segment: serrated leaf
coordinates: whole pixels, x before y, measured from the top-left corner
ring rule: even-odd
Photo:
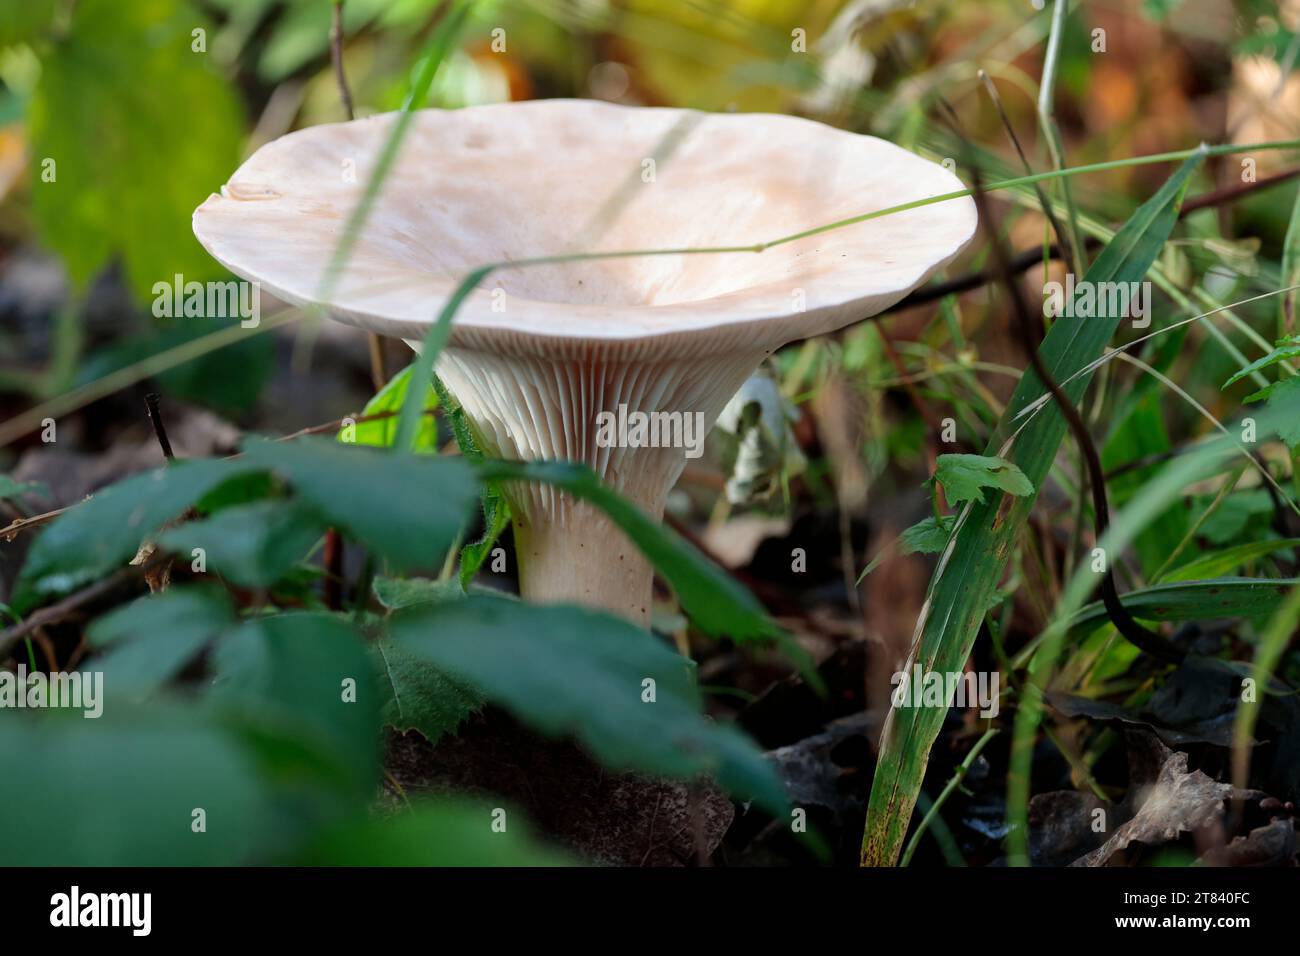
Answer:
[[[1294,452],[1300,447],[1300,376],[1292,376],[1275,383],[1267,389],[1267,406],[1270,411],[1279,413],[1276,435]]]
[[[265,587],[275,584],[306,556],[326,530],[326,522],[310,507],[293,499],[272,499],[226,508],[207,520],[192,522],[164,531],[158,538],[158,545],[188,561],[195,549],[202,549],[208,572],[214,572],[242,587]]]
[[[393,618],[391,640],[459,681],[479,689],[485,697],[549,736],[575,734],[597,759],[614,769],[632,769],[665,776],[688,777],[712,773],[723,787],[742,799],[754,799],[774,813],[783,813],[786,803],[783,785],[757,748],[735,729],[710,722],[702,715],[691,663],[646,632],[619,618],[571,606],[537,606],[496,598],[469,596],[465,600],[411,609]],[[642,700],[647,679],[654,681],[655,701]]]
[[[902,531],[897,540],[900,554],[905,555],[920,553],[931,554],[941,552],[949,540],[955,520],[954,516],[945,516],[941,519],[930,516]],[[887,547],[882,549],[860,574],[856,581],[860,582],[877,568],[888,556],[890,549]]]
[[[91,669],[103,673],[104,686],[116,698],[125,692],[133,699],[145,698],[181,671],[216,636],[235,622],[234,612],[224,593],[214,588],[195,586],[172,588],[162,593],[141,598],[94,621],[87,630],[87,641],[92,647],[108,651],[94,660]]]
[[[938,456],[936,473],[933,479],[941,484],[950,503],[969,501],[984,502],[983,489],[997,489],[1016,496],[1032,495],[1035,488],[1019,467],[998,457],[967,454],[946,454]]]
[[[168,466],[133,477],[94,494],[91,498],[61,515],[35,540],[15,589],[15,605],[25,612],[43,595],[68,590],[126,563],[137,553],[142,543],[165,523],[181,514],[185,509],[229,480],[258,470],[256,464],[239,460],[178,461]]]
[[[373,588],[376,597],[382,606],[391,611],[423,604],[464,599],[467,592],[457,582],[419,578],[400,579],[380,576],[374,579]],[[468,593],[480,593],[508,597],[486,588],[471,586]]]
[[[75,283],[83,284],[117,255],[122,257],[129,286],[142,299],[152,298],[154,284],[180,274],[188,281],[218,275],[217,267],[192,236],[188,213],[221,184],[238,161],[245,130],[238,101],[207,55],[192,51],[194,29],[211,29],[185,0],[80,0],[71,13],[71,30],[46,55],[30,109],[33,204],[42,239],[59,254]],[[41,179],[44,158],[55,161],[53,182]]]
[[[389,454],[370,449],[345,446],[326,440],[308,438],[276,442],[252,438],[243,445],[246,458],[283,476],[301,498],[311,505],[327,520],[403,570],[439,564],[477,499],[478,489],[469,465],[459,459]]]
[[[1231,376],[1221,388],[1227,388],[1244,378],[1258,371],[1284,361],[1300,357],[1300,340],[1291,339],[1277,341],[1272,351],[1248,365]]]
[[[416,730],[433,744],[445,734],[453,734],[465,719],[482,708],[485,702],[481,694],[452,680],[425,661],[414,656],[402,645],[383,639],[371,645],[378,666],[385,698],[381,715],[385,724],[399,731]]]
[[[946,545],[951,535],[955,520],[952,516],[945,516],[940,520],[931,515],[903,531],[900,537],[900,549],[902,554],[922,553],[927,554],[939,553]]]

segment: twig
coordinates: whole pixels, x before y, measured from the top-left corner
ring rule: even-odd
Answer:
[[[342,54],[342,47],[344,31],[342,19],[343,13],[343,0],[334,0],[330,36],[331,59],[340,97],[347,120],[351,121],[355,118],[353,101],[344,70]]]
[[[343,47],[344,33],[343,14],[344,0],[334,0],[333,4],[330,37],[330,49],[332,65],[341,103],[347,120],[351,121],[355,119],[354,103],[347,79],[343,59]],[[367,333],[372,384],[376,391],[381,390],[388,381],[382,337],[372,331]]]
[[[155,392],[150,392],[145,397],[147,412],[163,454],[167,460],[173,460],[175,456],[171,447],[160,412],[160,395]]]
[[[59,602],[36,611],[20,623],[0,633],[0,659],[7,655],[13,644],[36,629],[63,619],[81,607],[111,592],[130,579],[144,573],[163,559],[159,556],[137,567],[123,568],[111,575],[65,598]]]

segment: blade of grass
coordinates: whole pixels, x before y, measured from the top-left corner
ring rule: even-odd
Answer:
[[[986,502],[969,504],[959,516],[957,527],[939,563],[918,624],[911,655],[904,670],[919,664],[923,671],[956,672],[964,665],[995,589],[1033,505],[1034,496],[990,496]],[[893,708],[885,721],[860,858],[863,865],[892,865],[897,861],[932,747],[947,707]],[[1176,221],[1182,197],[1204,153],[1193,155],[1127,222],[1084,277],[1087,282],[1140,281],[1159,254]],[[1064,389],[1071,400],[1078,401],[1090,381],[1090,374],[1071,376],[1104,348],[1117,329],[1120,316],[1081,319],[1062,316],[1054,323],[1040,350],[1045,364],[1057,381],[1071,381]],[[1014,446],[1014,460],[1037,490],[1045,477],[1066,433],[1066,422],[1055,406],[1045,406],[1019,434]],[[1036,375],[1024,374],[999,426],[1003,434],[1009,432],[1018,412],[1045,392]],[[999,454],[991,443],[988,454]]]

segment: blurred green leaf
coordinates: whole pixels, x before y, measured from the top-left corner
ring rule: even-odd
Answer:
[[[1218,545],[1229,544],[1247,534],[1255,535],[1267,529],[1274,511],[1273,501],[1265,488],[1255,488],[1233,493],[1226,497],[1215,511],[1202,523],[1198,533],[1212,543]]]
[[[195,30],[208,30],[208,25],[185,0],[79,0],[72,14],[70,33],[53,45],[44,61],[29,113],[33,178],[33,205],[43,240],[61,256],[73,280],[80,286],[120,253],[130,288],[141,298],[151,297],[154,284],[182,273],[188,281],[218,274],[216,265],[191,234],[189,213],[224,182],[237,163],[244,133],[240,107],[227,82],[209,66],[208,54],[192,51]],[[54,181],[43,181],[46,160],[53,160]]]
[[[22,497],[30,494],[45,497],[49,497],[49,490],[44,484],[37,482],[19,482],[7,475],[0,475],[0,500],[8,500]]]
[[[275,583],[308,554],[325,532],[327,524],[311,507],[296,500],[272,499],[226,508],[207,520],[192,522],[164,531],[158,538],[158,545],[189,561],[194,549],[203,549],[208,572],[215,572],[242,587],[266,587]]]
[[[15,0],[0,5],[0,48],[16,44],[35,41],[51,28],[57,9],[56,0]]]
[[[493,832],[493,808],[459,801],[426,802],[383,819],[372,819],[344,826],[322,836],[298,862],[312,866],[505,867],[564,866],[574,862],[535,841],[520,812],[507,810],[505,832]]]
[[[470,596],[464,600],[410,609],[392,618],[391,640],[454,678],[482,691],[485,696],[549,736],[575,734],[597,759],[614,769],[633,769],[666,776],[685,777],[711,773],[725,789],[742,799],[753,799],[775,814],[783,813],[787,802],[781,781],[756,747],[737,730],[708,721],[700,712],[700,698],[691,663],[645,631],[619,618],[571,606],[535,606],[498,598]],[[654,701],[645,700],[647,681],[653,681]]]
[[[360,542],[404,570],[438,564],[463,525],[479,493],[469,466],[458,459],[388,454],[369,449],[342,446],[336,442],[308,437],[291,441],[247,440],[243,446],[246,459],[273,470],[290,482],[299,496],[314,507],[332,525],[343,529]]]
[[[258,469],[254,463],[238,460],[185,460],[133,477],[101,491],[58,517],[34,542],[15,588],[14,604],[24,610],[33,606],[41,596],[68,590],[124,564],[135,555],[146,538],[198,500],[230,479]]]
[[[109,651],[94,660],[89,669],[102,672],[105,688],[116,698],[126,692],[134,699],[147,696],[182,670],[209,641],[235,622],[234,612],[224,592],[213,587],[171,587],[165,592],[141,598],[94,621],[87,630],[86,637],[91,647]]]
[[[10,810],[0,815],[0,866],[130,866],[229,865],[247,862],[258,855],[275,832],[267,788],[251,758],[235,738],[187,709],[154,707],[122,714],[110,705],[103,718],[91,720],[63,715],[7,716],[0,723],[0,764],[12,769],[0,774],[0,805]],[[194,832],[195,810],[203,810],[207,832]]]
[[[1161,583],[1170,583],[1219,577],[1225,575],[1246,563],[1279,551],[1300,547],[1300,538],[1276,539],[1251,542],[1204,555],[1179,566],[1164,576]]]
[[[337,616],[315,613],[287,613],[248,621],[219,644],[213,660],[216,675],[210,698],[224,710],[235,710],[246,719],[274,726],[315,752],[340,787],[360,801],[368,800],[379,777],[378,731],[381,696],[372,661],[357,631]]]

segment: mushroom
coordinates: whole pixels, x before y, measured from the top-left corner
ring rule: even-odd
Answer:
[[[573,252],[752,245],[840,219],[963,189],[950,171],[883,140],[780,114],[711,114],[575,100],[547,100],[415,113],[407,138],[342,271],[325,280],[344,228],[397,113],[303,129],[262,146],[193,215],[193,229],[205,248],[228,269],[296,305],[318,305],[337,320],[405,339],[415,347],[452,292],[471,270],[489,263]],[[581,462],[657,520],[686,462],[688,429],[707,428],[762,359],[793,340],[821,335],[874,315],[893,304],[953,259],[974,233],[974,203],[962,197],[771,245],[760,253],[678,254],[591,259],[498,270],[461,305],[435,370],[462,406],[488,453],[516,460],[561,459]],[[644,625],[649,619],[653,574],[645,558],[600,512],[549,487],[510,487],[522,595],[541,602],[572,601],[610,609]]]

